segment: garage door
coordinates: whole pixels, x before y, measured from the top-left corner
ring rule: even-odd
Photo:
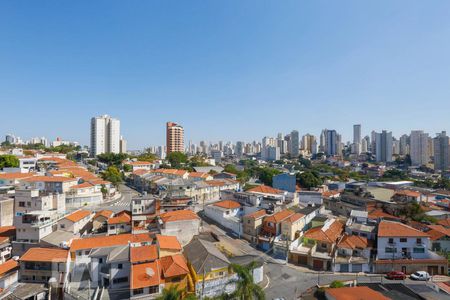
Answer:
[[[298,256],[298,264],[301,265],[307,265],[307,257],[305,256]]]
[[[323,261],[319,260],[313,260],[313,268],[316,270],[323,270]]]
[[[353,264],[352,267],[352,272],[362,272],[362,264]]]

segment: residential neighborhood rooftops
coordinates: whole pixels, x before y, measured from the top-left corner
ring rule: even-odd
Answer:
[[[368,247],[369,246],[368,239],[360,236],[355,235],[351,235],[345,234],[342,238],[338,243],[337,247],[339,248],[354,249],[364,249]]]
[[[127,161],[129,162],[124,162],[124,164],[125,164],[133,166],[151,165],[153,164],[151,162],[143,161]]]
[[[273,188],[269,186],[264,185],[260,185],[260,186],[255,187],[248,190],[246,191],[252,193],[271,194],[284,194],[284,192],[280,190]]]
[[[189,269],[187,265],[186,261],[183,255],[179,254],[176,255],[161,257],[160,262],[160,264],[162,268],[163,274],[165,278],[170,277],[185,275],[189,273]]]
[[[266,211],[263,209],[256,211],[252,213],[250,213],[244,216],[247,217],[257,219],[264,217],[267,214]]]
[[[161,277],[161,268],[160,263],[157,259],[155,262],[152,262],[140,264],[133,264],[131,267],[131,280],[130,289],[137,289],[152,286],[157,286],[165,281]]]
[[[294,214],[294,212],[286,209],[281,211],[267,217],[266,217],[264,221],[269,222],[278,223],[282,221],[290,216]]]
[[[107,222],[110,225],[118,224],[129,223],[131,222],[131,213],[130,213],[126,211],[123,211],[119,213],[115,215],[115,216],[108,219]]]
[[[429,237],[428,233],[423,232],[401,223],[400,222],[390,221],[389,221],[384,220],[380,222],[378,230],[378,236],[381,237]]]
[[[90,184],[92,183],[87,182],[83,182],[83,183],[76,185],[70,187],[73,189],[78,189],[87,188],[91,188],[95,185]]]
[[[199,274],[208,273],[214,270],[225,268],[229,266],[230,262],[224,254],[218,250],[214,244],[210,242],[204,240],[198,239],[194,239],[188,244],[184,248],[184,254],[198,275]]]
[[[11,259],[1,264],[0,265],[0,277],[1,277],[6,274],[18,268],[19,265],[17,261],[13,259]]]
[[[306,232],[305,231],[304,237],[315,240],[322,241],[330,243],[334,243],[338,239],[342,232],[345,225],[335,219],[330,225],[317,227],[310,229]]]
[[[109,210],[103,210],[96,212],[96,214],[94,215],[94,219],[95,219],[101,216],[106,218],[110,218],[114,213],[113,211]]]
[[[294,213],[284,220],[285,221],[289,223],[293,223],[299,220],[305,216],[304,214],[298,213]]]
[[[32,173],[1,173],[0,175],[0,179],[23,179],[32,177],[36,174]]]
[[[135,247],[131,247],[130,250],[130,259],[132,263],[142,262],[149,261],[153,261],[157,259],[158,257],[158,250],[156,245],[144,245],[146,246]]]
[[[29,177],[24,180],[27,182],[70,182],[77,181],[77,179],[75,178],[70,178],[62,176],[32,176],[34,177]]]
[[[193,211],[189,210],[177,210],[175,211],[171,211],[164,213],[163,212],[160,216],[161,220],[165,223],[170,222],[182,221],[199,219],[199,218]]]
[[[100,236],[85,238],[74,239],[71,244],[70,251],[73,252],[82,249],[89,249],[107,247],[119,245],[124,245],[130,243],[137,243],[150,242],[153,240],[148,233],[143,233],[141,234],[125,234],[106,236]]]
[[[85,218],[91,214],[91,211],[87,210],[79,210],[65,217],[65,219],[69,220],[75,223],[75,222],[79,222],[81,220]]]
[[[55,248],[42,248],[34,247],[36,248],[31,248],[20,257],[20,261],[41,262],[66,262],[68,258],[68,250],[61,249]]]
[[[224,201],[220,201],[212,204],[215,206],[227,209],[234,209],[239,208],[241,207],[240,203],[237,202],[232,200],[222,200]]]

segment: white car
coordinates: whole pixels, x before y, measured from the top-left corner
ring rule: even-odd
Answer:
[[[427,272],[423,271],[418,271],[412,274],[411,274],[410,278],[414,280],[426,281],[430,279],[431,277]]]

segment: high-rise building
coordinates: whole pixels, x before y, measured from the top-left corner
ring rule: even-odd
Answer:
[[[316,139],[314,135],[310,134],[307,134],[302,137],[302,139],[301,148],[304,150],[310,152],[308,153],[313,153],[313,144],[316,144],[316,148],[317,146]],[[316,150],[317,152],[317,149]]]
[[[401,155],[405,155],[409,154],[409,136],[405,134],[399,138],[399,154]]]
[[[419,166],[428,164],[429,160],[429,135],[421,130],[412,130],[410,137],[410,150],[411,162],[413,166]]]
[[[440,133],[433,139],[434,147],[434,169],[437,171],[445,171],[449,169],[450,163],[450,159],[449,154],[450,156],[449,147],[449,137],[447,136],[445,131],[444,131]]]
[[[120,121],[107,115],[96,117],[91,118],[91,149],[90,147],[91,156],[95,156],[104,153],[120,153]]]
[[[392,132],[388,132],[384,130],[380,133],[375,133],[376,157],[376,161],[379,162],[392,162],[393,144]]]
[[[369,145],[368,139],[364,138],[361,141],[361,153],[365,153],[368,152],[368,143]],[[369,138],[368,135],[367,138]]]
[[[121,135],[120,140],[120,153],[127,153],[127,142]]]
[[[341,139],[339,134],[337,134],[336,130],[325,130],[326,134],[325,139],[325,154],[329,156],[341,155],[342,153],[338,151],[343,149],[342,148],[341,143]]]
[[[244,142],[240,141],[238,141],[237,143],[236,141],[235,153],[238,158],[242,158],[244,153]]]
[[[299,155],[299,132],[295,130],[293,130],[290,135],[291,137],[291,147],[289,152],[290,152],[291,157],[298,157]]]
[[[354,154],[360,154],[361,152],[361,126],[360,124],[356,124],[354,125],[353,126],[353,145],[352,149]]]
[[[166,149],[167,155],[168,155],[173,152],[184,152],[184,128],[181,126],[173,122],[167,122],[166,125]]]

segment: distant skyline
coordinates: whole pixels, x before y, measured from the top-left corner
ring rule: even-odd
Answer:
[[[150,145],[165,145],[165,122],[173,121],[185,127],[185,141],[251,141],[298,129],[301,136],[309,132],[317,136],[323,128],[336,129],[345,141],[353,139],[353,124],[362,124],[362,136],[385,129],[397,137],[412,130],[422,129],[434,137],[436,133],[447,130],[450,105],[450,1],[338,1],[237,1],[166,1],[112,1],[34,2],[0,1],[0,102],[3,108],[0,124],[0,134],[12,133],[27,139],[36,136],[78,141],[85,146],[89,144],[91,117],[107,114],[120,119],[122,134],[128,142],[128,149],[140,149]]]

